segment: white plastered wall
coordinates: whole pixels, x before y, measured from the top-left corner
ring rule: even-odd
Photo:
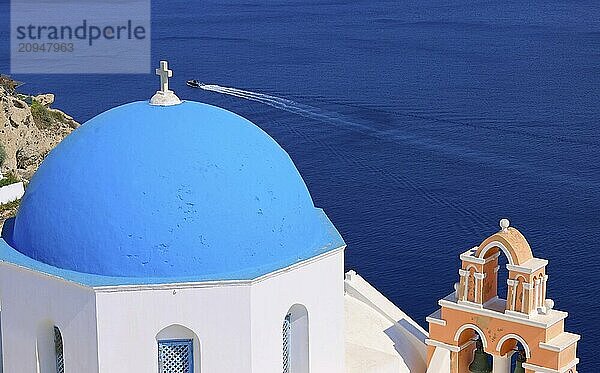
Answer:
[[[301,304],[307,308],[309,321],[309,357],[311,373],[344,373],[344,326],[343,251],[339,250],[282,271],[268,275],[256,281],[241,283],[188,284],[153,286],[145,288],[111,288],[97,290],[99,364],[101,372],[158,372],[156,334],[169,325],[181,325],[190,330],[197,336],[200,345],[196,358],[195,373],[280,373],[282,369],[282,324],[285,316],[292,305]]]
[[[54,325],[59,327],[62,335],[65,354],[65,371],[93,373],[98,372],[97,356],[95,295],[92,289],[33,271],[5,263],[0,263],[0,294],[3,372],[7,373],[28,372],[54,373],[56,369],[55,364],[53,330]]]
[[[310,373],[344,373],[344,306],[343,253],[341,249],[252,281],[217,283],[184,284],[99,288],[93,289],[6,263],[0,263],[0,301],[2,325],[3,372],[28,372],[55,373],[53,326],[58,325],[63,337],[66,372],[102,373],[158,372],[158,354],[157,337],[165,337],[164,329],[173,325],[183,326],[194,334],[196,363],[194,373],[232,372],[280,373],[282,368],[282,325],[285,315],[295,303],[306,308],[308,315]],[[187,337],[180,327],[169,328],[174,338]]]
[[[252,325],[253,373],[280,373],[282,369],[282,323],[289,309],[295,304],[302,304],[308,312],[309,336],[309,357],[311,373],[344,373],[344,284],[343,279],[344,263],[343,250],[338,250],[315,261],[261,281],[252,286]]]
[[[250,291],[248,286],[199,286],[172,285],[143,290],[108,292],[97,293],[99,362],[101,372],[158,372],[158,346],[156,340],[157,334],[166,327],[173,325],[180,325],[192,331],[198,338],[200,346],[197,346],[195,373],[224,372],[250,372],[250,320],[249,301]]]

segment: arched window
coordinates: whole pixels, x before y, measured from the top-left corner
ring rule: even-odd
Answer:
[[[282,346],[283,352],[283,373],[290,373],[290,349],[291,327],[291,315],[289,312],[284,319],[282,330],[283,342]]]
[[[179,325],[172,325],[163,329],[157,334],[156,338],[158,346],[158,373],[200,373],[200,359],[199,340],[195,333],[186,327]]]
[[[56,369],[56,373],[64,373],[64,360],[63,339],[60,330],[57,326],[54,326],[54,343],[55,355]]]
[[[65,369],[64,339],[60,328],[56,325],[54,320],[47,319],[40,321],[36,329],[35,353],[36,363],[36,373],[64,373]]]
[[[292,306],[284,318],[282,329],[282,373],[309,373],[309,354],[308,313],[306,308],[301,305],[297,304]]]

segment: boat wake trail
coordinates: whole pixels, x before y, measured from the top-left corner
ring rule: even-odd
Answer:
[[[310,119],[357,130],[363,134],[387,140],[398,140],[416,145],[424,145],[429,148],[433,147],[438,151],[445,151],[444,147],[439,147],[430,142],[419,139],[412,135],[395,133],[394,135],[379,133],[369,125],[358,123],[345,117],[338,113],[332,112],[284,98],[240,89],[211,84],[203,84],[198,88],[208,91],[254,101]],[[301,132],[291,126],[290,130],[299,136],[325,147],[337,158],[344,162],[351,163],[356,166],[377,173],[394,182],[412,190],[430,203],[449,208],[466,217],[473,223],[472,227],[485,225],[485,217],[463,207],[446,199],[442,196],[432,192],[404,175],[375,166],[366,160],[355,157],[350,157],[341,153],[339,149],[324,141]]]
[[[337,113],[328,112],[319,108],[299,103],[291,100],[270,95],[233,88],[210,84],[205,84],[198,87],[204,90],[210,91],[237,97],[254,101],[264,104],[292,113],[308,118],[320,121],[339,124],[346,126],[351,126],[365,130],[370,130],[369,126],[350,121],[343,118]]]

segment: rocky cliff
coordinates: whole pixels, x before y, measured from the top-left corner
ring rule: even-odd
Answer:
[[[73,118],[58,110],[50,107],[54,101],[54,94],[47,94],[32,96],[22,95],[15,91],[16,83],[3,75],[0,79],[0,142],[6,153],[6,158],[1,169],[2,173],[11,172],[25,181],[29,180],[41,162],[48,153],[52,149],[63,139],[79,125]]]
[[[18,83],[5,76],[0,76],[0,156],[4,161],[0,161],[0,174],[8,175],[11,181],[21,180],[27,183],[46,155],[61,141],[79,125],[73,118],[58,110],[50,107],[54,100],[54,94],[45,94],[34,96],[19,94],[15,89]],[[19,200],[0,206],[0,230],[6,218],[14,216],[18,208]]]

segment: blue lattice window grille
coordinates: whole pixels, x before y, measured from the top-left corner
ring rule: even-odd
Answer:
[[[291,314],[287,314],[284,320],[282,330],[282,336],[283,342],[282,346],[283,350],[282,352],[283,356],[283,373],[290,373],[290,348],[291,326]]]
[[[159,359],[158,357],[159,373],[193,373],[193,341],[190,339],[182,339],[178,340],[162,340],[158,341]]]
[[[58,373],[64,373],[64,357],[63,342],[62,335],[59,328],[56,326],[54,326],[54,341],[55,349],[56,371]]]

